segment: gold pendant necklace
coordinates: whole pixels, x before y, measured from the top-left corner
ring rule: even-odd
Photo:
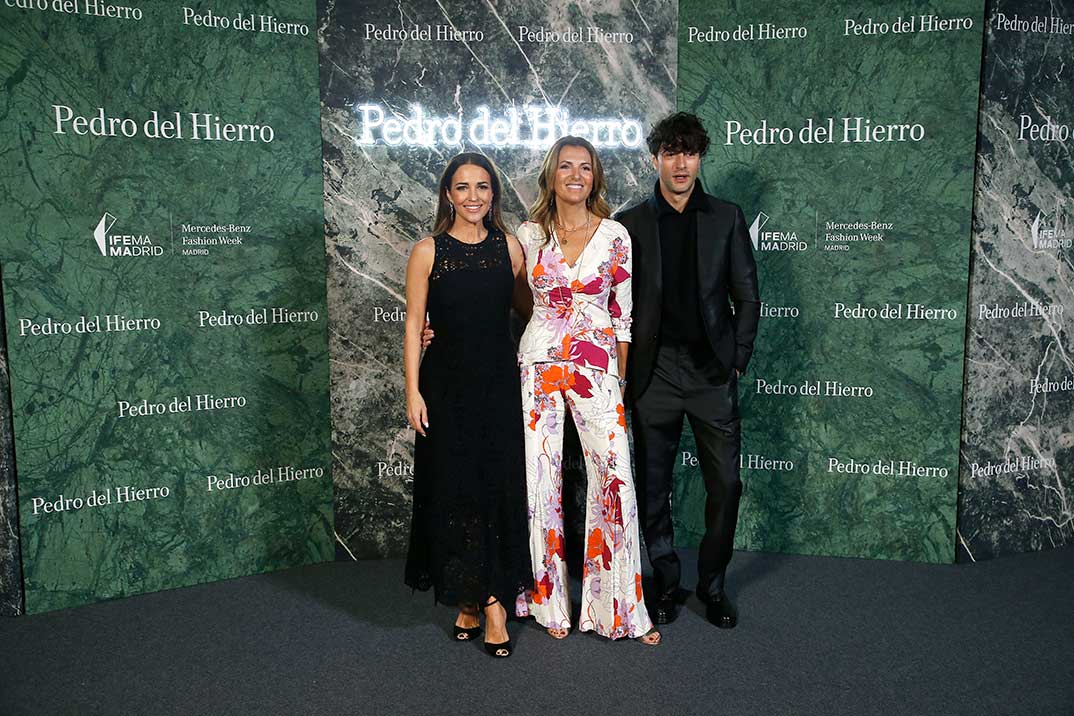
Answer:
[[[590,227],[591,215],[587,209],[586,216],[586,220],[584,225],[579,225],[569,229],[560,223],[557,227],[561,235],[559,242],[562,245],[567,245],[570,240],[561,234],[574,232],[582,228],[586,228],[586,234],[588,237],[588,231]]]

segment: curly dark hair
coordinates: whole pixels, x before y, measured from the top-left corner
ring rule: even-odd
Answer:
[[[699,118],[694,114],[683,112],[678,112],[660,119],[652,128],[646,139],[647,144],[651,154],[655,156],[662,150],[673,152],[695,153],[703,156],[707,152],[710,141],[707,133]]]

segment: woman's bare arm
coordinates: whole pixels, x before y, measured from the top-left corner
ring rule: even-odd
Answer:
[[[435,244],[432,238],[428,237],[414,244],[406,269],[406,316],[404,339],[404,363],[407,409],[407,415],[410,425],[421,435],[425,436],[425,429],[429,427],[427,410],[419,389],[419,371],[422,347],[421,343],[426,314],[430,275],[435,255]]]
[[[512,268],[515,278],[515,284],[513,294],[513,307],[526,322],[532,315],[533,304],[532,295],[528,282],[526,272],[526,259],[520,243],[513,235],[507,235],[507,241],[512,263]]]

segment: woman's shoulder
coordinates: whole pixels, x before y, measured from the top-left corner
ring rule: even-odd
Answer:
[[[543,238],[543,233],[541,228],[537,223],[526,220],[517,229],[515,235],[519,242],[525,244],[532,243]]]
[[[411,251],[411,256],[418,259],[430,259],[435,255],[436,239],[432,236],[425,236],[413,244]]]
[[[426,236],[413,244],[411,248],[407,266],[408,277],[412,271],[417,270],[427,277],[431,273],[436,257],[436,251],[435,238],[431,236]]]
[[[602,219],[601,223],[601,227],[612,234],[622,236],[629,236],[629,233],[624,225],[610,217]]]
[[[600,227],[603,230],[609,241],[630,242],[630,234],[623,224],[611,218],[603,218]]]

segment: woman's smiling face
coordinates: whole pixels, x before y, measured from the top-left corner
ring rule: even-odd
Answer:
[[[484,168],[471,164],[464,164],[457,169],[451,181],[448,191],[448,200],[454,206],[457,216],[470,223],[480,223],[490,210],[493,197],[492,179]]]
[[[560,149],[553,188],[557,203],[574,204],[585,203],[592,191],[594,181],[592,159],[588,150],[583,147],[567,145]]]

